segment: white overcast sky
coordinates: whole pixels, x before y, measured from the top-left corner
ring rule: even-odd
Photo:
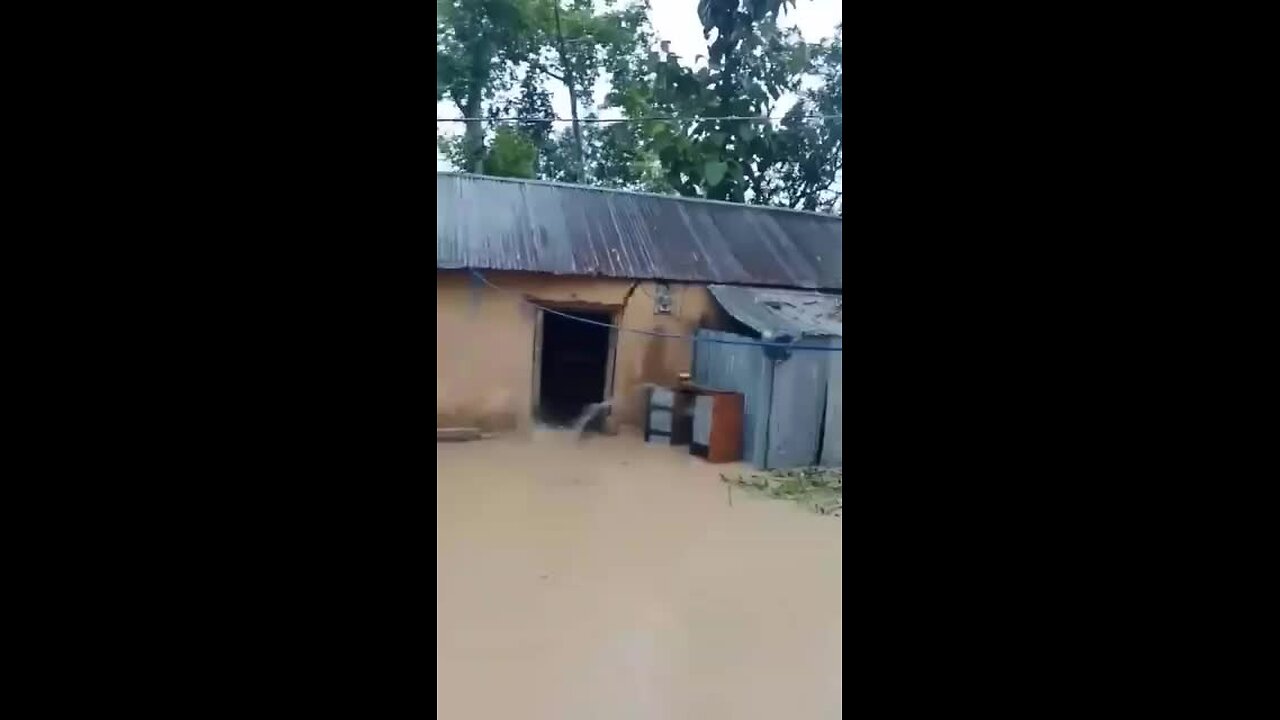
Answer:
[[[707,42],[702,35],[701,25],[697,15],[697,0],[650,0],[651,9],[650,20],[658,39],[670,41],[670,51],[680,56],[686,62],[692,61],[695,55],[707,55]],[[831,37],[842,20],[842,0],[798,0],[794,9],[785,3],[786,14],[781,17],[780,26],[797,26],[806,41],[812,42]],[[570,117],[568,91],[559,83],[549,83],[553,95],[552,103],[555,114],[560,117]],[[462,117],[454,103],[446,101],[437,104],[437,117]],[[458,133],[462,131],[462,123],[437,123],[439,133]],[[779,107],[771,114],[780,116],[795,100],[785,95],[778,103]],[[594,98],[597,103],[602,103],[608,84],[602,80],[597,85]],[[437,170],[454,170],[452,166],[440,157],[436,150]],[[598,111],[601,117],[620,117],[621,113],[612,109]]]

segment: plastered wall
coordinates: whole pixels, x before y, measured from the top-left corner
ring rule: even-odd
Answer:
[[[518,298],[526,294],[539,301],[617,313],[623,329],[641,329],[690,336],[699,327],[723,327],[724,317],[704,285],[670,283],[671,315],[654,314],[655,282],[584,278],[490,271],[483,275],[502,291],[480,285],[467,273],[451,271],[437,271],[437,426],[474,426],[493,431],[527,427],[531,420],[535,310]],[[614,382],[615,419],[634,426],[642,421],[643,383],[675,384],[678,373],[691,371],[692,347],[689,341],[656,338],[623,331],[617,341]]]

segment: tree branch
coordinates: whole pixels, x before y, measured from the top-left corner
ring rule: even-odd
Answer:
[[[563,77],[553,72],[549,69],[537,62],[531,60],[530,65],[531,69],[541,72],[546,75],[563,83],[565,81]]]

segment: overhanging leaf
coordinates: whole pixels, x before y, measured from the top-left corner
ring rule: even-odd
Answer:
[[[700,0],[698,4],[697,11],[699,18],[702,23],[704,29],[704,33],[709,31],[714,26],[714,22],[712,18],[712,0]]]
[[[724,177],[728,167],[726,163],[722,162],[709,162],[704,165],[704,176],[709,187],[718,186]]]

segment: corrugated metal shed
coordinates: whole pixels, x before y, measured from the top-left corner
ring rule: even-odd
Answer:
[[[744,460],[759,468],[790,468],[820,464],[838,466],[842,464],[841,444],[842,410],[840,394],[842,390],[842,352],[814,351],[796,351],[781,359],[768,357],[762,347],[713,341],[749,341],[746,336],[708,330],[697,330],[694,363],[694,378],[698,385],[743,393],[745,405],[743,436]],[[809,344],[842,347],[842,338],[810,339]]]
[[[446,173],[437,173],[437,267],[445,269],[517,270],[558,274],[842,290],[842,222],[839,216],[553,183]]]
[[[817,464],[837,466],[842,465],[842,352],[802,350],[772,355],[759,346],[695,342],[694,376],[699,384],[741,392],[745,397],[744,459],[760,468],[787,468]],[[802,344],[843,348],[842,297],[822,293],[710,284],[709,291],[729,314],[765,338],[812,338]],[[700,340],[749,341],[749,337],[700,329],[696,334]]]
[[[767,338],[785,335],[797,338],[804,336],[842,336],[842,297],[811,292],[802,292],[765,288],[710,285],[709,289],[720,305],[733,317]]]

